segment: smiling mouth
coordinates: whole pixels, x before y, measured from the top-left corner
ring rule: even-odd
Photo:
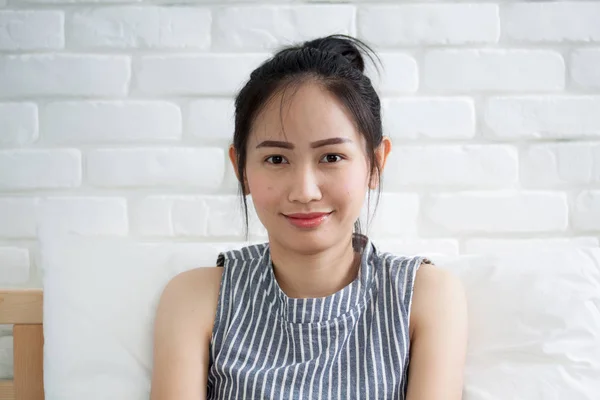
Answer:
[[[315,213],[303,213],[287,214],[283,214],[288,221],[294,226],[298,228],[309,229],[318,227],[328,219],[332,212],[325,213],[321,212]]]

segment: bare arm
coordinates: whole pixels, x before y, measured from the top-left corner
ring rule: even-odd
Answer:
[[[415,282],[411,315],[411,322],[412,331],[407,396],[407,400],[457,400],[462,398],[463,377],[467,342],[467,305],[464,290],[460,281],[449,272],[431,265],[423,264],[419,268]]]
[[[163,291],[156,314],[154,329],[154,354],[151,389],[151,400],[202,400],[206,399],[210,339],[213,327],[222,268],[197,268],[180,274],[172,279]]]

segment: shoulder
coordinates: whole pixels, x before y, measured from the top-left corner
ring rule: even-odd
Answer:
[[[192,269],[178,274],[169,281],[165,287],[161,296],[161,302],[175,303],[184,300],[192,300],[201,296],[204,300],[212,294],[218,292],[223,272],[223,268],[217,267],[202,267]]]
[[[414,283],[413,296],[410,319],[411,335],[415,329],[433,327],[437,327],[444,316],[452,316],[461,325],[466,319],[466,297],[464,287],[458,277],[446,269],[438,267],[427,260],[424,261],[417,270]]]
[[[239,248],[221,252],[218,256],[217,261],[217,266],[221,267],[225,265],[228,260],[234,260],[249,261],[254,259],[258,259],[264,257],[266,253],[269,249],[269,242],[260,243],[252,244]]]
[[[212,331],[212,323],[216,310],[223,268],[213,267],[203,267],[182,272],[171,279],[163,290],[159,302],[157,313],[157,322],[176,324],[200,324],[197,328],[208,332]]]
[[[222,268],[210,267],[206,268],[198,268],[181,273],[171,279],[164,288],[158,306],[154,323],[153,344],[153,359],[151,393],[151,399],[197,399],[206,398],[206,386],[209,363],[210,340],[215,317]]]
[[[410,332],[410,364],[407,388],[407,398],[450,399],[460,399],[463,391],[464,371],[468,339],[468,325],[465,295],[460,281],[448,270],[429,264],[422,264],[417,271],[414,290],[413,312],[411,313]]]
[[[214,288],[215,284],[220,284],[221,277],[223,272],[223,268],[215,267],[202,267],[200,268],[196,268],[180,273],[171,279],[167,284],[163,292],[163,295],[169,295],[183,292],[184,295],[188,295],[198,290],[199,288],[204,289]]]

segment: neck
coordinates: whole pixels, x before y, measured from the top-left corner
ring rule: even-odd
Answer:
[[[347,239],[324,251],[313,254],[301,254],[285,248],[275,241],[270,241],[270,249],[274,272],[277,281],[283,292],[290,298],[310,298],[325,297],[333,294],[350,284],[357,276],[360,264],[360,254],[354,251],[352,244],[352,234]]]

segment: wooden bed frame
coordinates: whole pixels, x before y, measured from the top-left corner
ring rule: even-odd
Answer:
[[[14,324],[13,332],[14,348],[14,369],[13,380],[0,380],[0,400],[44,400],[43,374],[43,346],[44,342],[43,331],[43,291],[39,289],[24,289],[4,290],[0,289],[0,324]]]

